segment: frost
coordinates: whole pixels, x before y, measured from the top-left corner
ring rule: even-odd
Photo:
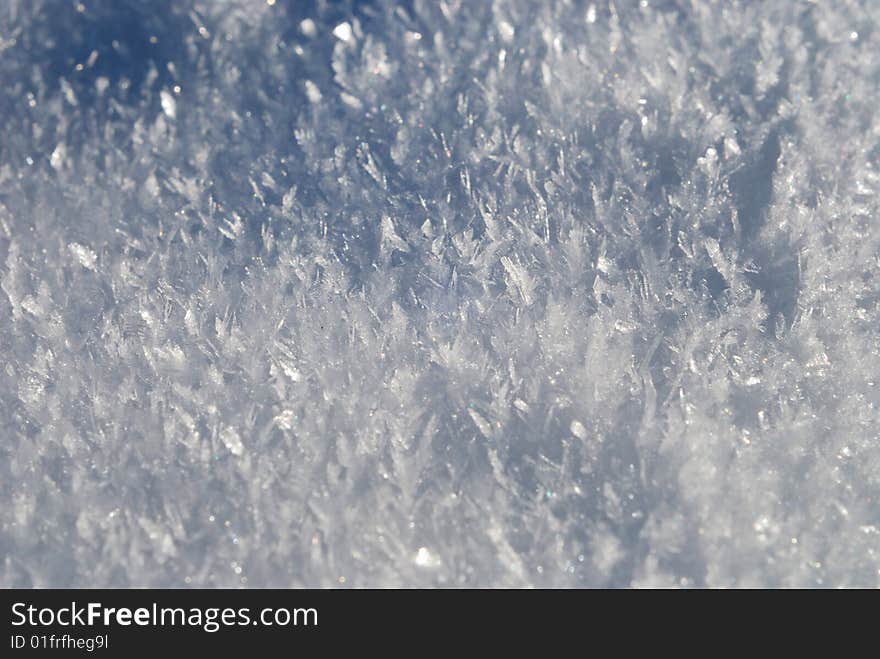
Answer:
[[[238,431],[232,427],[226,427],[221,432],[221,440],[226,447],[233,455],[240,456],[244,451],[244,446]]]
[[[0,474],[0,584],[11,586],[339,586],[599,586],[879,586],[880,576],[880,234],[880,34],[877,2],[532,2],[274,2],[186,0],[154,4],[7,0],[0,20]]]
[[[96,268],[97,257],[94,251],[88,247],[77,243],[71,243],[68,247],[70,252],[82,266],[90,270],[95,270]]]
[[[469,409],[468,412],[475,425],[484,438],[491,438],[492,434],[492,429],[489,423],[480,413],[473,409]]]
[[[579,439],[583,440],[587,438],[587,431],[583,424],[577,420],[573,420],[570,425],[570,430],[573,435]]]
[[[508,274],[513,287],[519,294],[524,304],[528,306],[532,304],[533,285],[532,281],[525,269],[521,264],[512,262],[511,258],[505,256],[501,258],[501,263]]]

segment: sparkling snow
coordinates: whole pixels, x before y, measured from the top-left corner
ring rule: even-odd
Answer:
[[[879,586],[880,582],[880,386],[880,3],[870,0],[825,2],[500,0],[481,2],[158,0],[148,2],[5,0],[0,12],[0,586]]]

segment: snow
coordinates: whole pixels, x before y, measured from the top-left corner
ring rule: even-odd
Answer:
[[[99,1],[6,0],[0,8],[0,550],[0,586],[713,586],[879,586],[880,578],[880,239],[877,224],[880,184],[880,5],[872,0],[628,2],[561,0],[299,2],[234,0],[160,0],[142,5]]]
[[[173,95],[165,89],[160,92],[160,98],[162,110],[169,119],[176,119],[176,101]]]
[[[333,30],[333,34],[339,39],[344,42],[347,42],[351,40],[353,35],[351,26],[348,22],[343,22],[336,26]],[[303,30],[307,33],[305,29]]]

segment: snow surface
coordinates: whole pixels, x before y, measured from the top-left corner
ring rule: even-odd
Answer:
[[[736,2],[732,0],[305,2],[294,0],[2,0],[0,11],[0,582],[4,586],[878,586],[880,564],[880,3],[870,0]]]

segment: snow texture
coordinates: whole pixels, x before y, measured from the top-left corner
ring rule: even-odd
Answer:
[[[6,586],[880,586],[880,4],[874,0],[797,1],[675,0],[436,0],[345,2],[282,0],[2,0],[0,14],[0,584]]]

